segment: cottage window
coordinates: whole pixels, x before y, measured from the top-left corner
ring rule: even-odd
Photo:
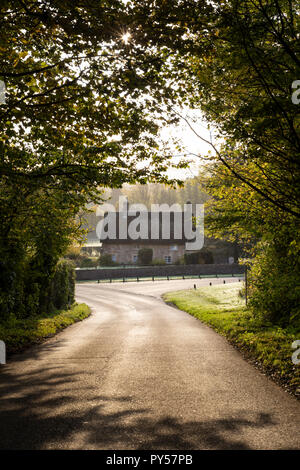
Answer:
[[[172,260],[171,256],[165,256],[164,259],[166,263],[167,264],[171,264]]]

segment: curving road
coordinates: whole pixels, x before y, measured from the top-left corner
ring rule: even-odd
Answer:
[[[18,356],[0,369],[0,447],[4,449],[240,449],[300,449],[300,406],[298,402],[245,361],[239,353],[223,338],[194,318],[163,303],[159,296],[165,291],[193,287],[194,280],[181,281],[133,282],[126,284],[81,284],[77,286],[77,299],[91,305],[93,313],[90,318],[67,329],[42,345],[32,348],[25,354]],[[197,285],[209,284],[209,280],[196,281]],[[212,283],[222,282],[220,278]]]

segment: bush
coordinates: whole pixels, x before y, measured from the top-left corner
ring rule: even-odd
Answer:
[[[75,263],[76,267],[81,267],[82,263],[88,258],[87,254],[81,252],[81,248],[80,247],[72,246],[70,247],[69,247],[64,257],[66,260],[71,261]]]
[[[38,315],[36,316],[24,319],[17,319],[12,315],[8,321],[0,323],[0,338],[5,341],[8,353],[21,352],[27,347],[33,344],[39,343],[44,339],[54,335],[56,333],[66,327],[78,321],[82,320],[90,315],[90,308],[84,304],[73,304],[71,309],[65,310],[59,310],[49,314]]]
[[[138,264],[143,265],[150,265],[152,261],[153,255],[153,250],[150,248],[143,248],[138,251]]]
[[[117,264],[112,260],[112,256],[109,254],[105,254],[105,253],[101,255],[98,260],[98,265],[101,266],[105,267],[106,266],[113,266]]]
[[[66,257],[67,258],[72,260],[75,261],[79,258],[81,257],[81,250],[79,246],[70,246],[67,250],[65,255]]]
[[[249,292],[250,298],[249,305],[256,316],[260,315],[265,319],[269,321],[283,326],[290,325],[299,327],[300,323],[300,266],[299,253],[295,252],[291,254],[288,243],[280,243],[262,242],[257,245],[256,251],[256,255],[251,264],[248,276],[249,284]]]
[[[0,239],[0,249],[1,253],[0,268],[0,321],[4,321],[8,319],[14,311],[21,316],[25,315],[26,304],[24,300],[25,296],[25,284],[27,264],[25,248],[18,240],[10,240],[4,244],[4,240]]]
[[[62,260],[57,264],[54,275],[51,281],[51,289],[50,287],[51,296],[49,304],[49,309],[52,310],[53,308],[58,309],[64,309],[70,306],[74,303],[75,291],[75,275],[74,264],[65,260]]]
[[[88,268],[97,267],[98,265],[98,261],[97,259],[87,258],[89,257],[85,257],[80,261],[79,266],[79,267],[84,268]]]
[[[185,263],[184,257],[185,256],[181,257],[174,262],[175,265],[184,265]]]
[[[3,276],[3,282],[0,288],[0,323],[8,321],[13,318],[26,320],[41,314],[53,312],[56,309],[62,309],[66,308],[74,303],[75,281],[75,267],[74,263],[63,259],[49,269],[48,273],[42,273],[36,269],[38,268],[30,263],[26,264],[15,274],[13,268],[8,265],[0,269],[0,277]]]
[[[166,265],[166,262],[162,259],[156,259],[152,261],[151,264],[151,265],[156,266],[161,266]]]
[[[192,253],[186,253],[184,254],[184,258],[185,264],[213,264],[213,257],[212,253],[208,250],[204,248],[200,251]]]

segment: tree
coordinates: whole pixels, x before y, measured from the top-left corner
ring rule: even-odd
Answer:
[[[171,187],[165,184],[154,183],[150,183],[146,185],[142,185],[138,184],[134,185],[124,185],[122,188],[121,194],[127,197],[130,204],[138,203],[142,203],[150,210],[152,204],[169,204],[170,206],[177,203],[182,206],[189,201],[195,204],[203,203],[207,197],[203,191],[201,191],[197,177],[193,178],[189,178],[182,182],[181,186],[178,185]]]
[[[291,101],[292,85],[300,70],[298,33],[299,29],[299,16],[297,12],[297,2],[290,0],[271,1],[267,0],[230,0],[217,3],[206,1],[196,2],[189,1],[179,2],[175,0],[158,4],[132,1],[139,34],[158,47],[168,49],[169,77],[170,82],[176,77],[187,105],[201,110],[210,124],[214,124],[217,133],[216,137],[226,138],[226,144],[218,150],[215,145],[217,160],[229,169],[235,177],[246,183],[253,190],[279,209],[299,218],[299,110]],[[251,161],[256,167],[259,180],[248,179],[246,167],[234,168],[242,161]],[[140,22],[142,17],[146,18],[142,32]]]
[[[290,0],[225,0],[220,2],[184,0],[157,2],[92,0],[47,2],[35,0],[29,2],[6,0],[0,6],[0,24],[6,25],[0,31],[0,68],[7,91],[6,103],[0,106],[2,130],[0,156],[2,215],[5,222],[1,236],[5,259],[14,256],[21,271],[26,258],[38,239],[41,248],[46,240],[31,225],[18,225],[24,214],[30,219],[39,196],[50,197],[54,207],[66,197],[72,214],[88,201],[102,198],[98,187],[120,187],[124,183],[166,182],[166,171],[172,152],[159,141],[159,127],[180,120],[182,105],[200,110],[217,132],[211,145],[215,153],[204,160],[213,175],[212,184],[227,191],[214,193],[216,205],[210,216],[219,228],[242,236],[260,237],[267,234],[268,242],[273,247],[283,240],[295,251],[300,211],[299,132],[299,108],[291,102],[291,84],[299,75],[299,18],[296,1]],[[44,263],[51,267],[60,249],[55,248],[52,260]],[[9,275],[7,279],[19,278],[16,270]],[[24,246],[19,241],[24,238],[28,244]],[[54,240],[59,240],[58,234],[52,234]],[[234,208],[229,208],[232,196]],[[233,195],[240,191],[240,199]]]
[[[300,75],[299,10],[297,2],[292,0],[229,0],[218,2],[181,2],[177,1],[163,2],[159,5],[135,3],[138,18],[147,10],[148,19],[144,32],[158,46],[169,48],[170,77],[178,76],[188,106],[200,110],[214,130],[214,139],[210,142],[213,152],[212,156],[203,156],[208,174],[208,188],[213,198],[209,204],[206,225],[213,235],[226,236],[232,239],[240,238],[250,244],[258,240],[252,272],[252,301],[255,308],[274,318],[282,318],[286,321],[294,321],[299,312],[300,293],[295,286],[299,284],[299,271],[300,161],[299,107],[291,102],[292,84]],[[200,139],[205,140],[197,130],[197,124],[183,117]],[[179,29],[184,28],[184,35],[177,35]],[[280,281],[284,287],[279,289]]]
[[[145,182],[149,179],[166,180],[167,159],[163,147],[159,145],[159,122],[174,122],[175,116],[167,117],[166,112],[176,94],[170,90],[161,95],[161,89],[165,89],[162,54],[137,43],[127,45],[122,36],[129,26],[128,8],[123,1],[101,2],[95,0],[46,2],[42,0],[21,1],[3,0],[0,9],[0,77],[6,85],[6,101],[0,105],[1,134],[0,139],[0,213],[3,223],[0,230],[1,276],[4,280],[1,292],[1,316],[6,316],[11,312],[27,315],[34,302],[36,310],[46,308],[51,278],[58,260],[71,242],[81,233],[74,219],[79,210],[89,201],[101,200],[101,187],[119,187],[125,182]]]

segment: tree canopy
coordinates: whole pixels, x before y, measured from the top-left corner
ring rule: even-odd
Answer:
[[[160,129],[167,124],[180,121],[183,107],[200,110],[209,125],[213,127],[212,154],[199,156],[205,163],[207,184],[212,196],[206,221],[214,235],[260,240],[266,257],[260,256],[260,267],[268,257],[267,266],[277,266],[276,276],[283,270],[282,257],[297,274],[299,270],[300,161],[299,106],[292,101],[293,83],[300,78],[299,4],[293,0],[221,0],[217,2],[186,0],[151,1],[135,0],[54,0],[3,0],[0,7],[0,79],[6,83],[6,100],[0,107],[1,134],[0,139],[0,195],[2,260],[13,285],[23,265],[38,266],[46,279],[75,230],[73,216],[87,201],[100,199],[102,186],[119,188],[125,183],[167,182],[166,169],[172,162],[172,150],[160,138]],[[253,292],[265,284],[257,269]],[[290,271],[286,276],[285,287],[291,283]],[[296,302],[294,297],[287,308],[292,311]],[[188,163],[182,161],[175,166],[182,167]],[[16,267],[10,268],[12,258]],[[187,120],[192,129],[196,125]]]
[[[121,187],[124,182],[166,181],[166,171],[171,155],[159,137],[160,126],[176,119],[170,107],[176,98],[177,91],[167,84],[165,52],[136,41],[128,45],[124,38],[130,23],[129,8],[123,1],[83,0],[79,1],[5,0],[0,5],[0,79],[5,83],[6,91],[5,101],[0,105],[0,171],[1,261],[2,277],[7,280],[3,285],[1,314],[16,310],[18,296],[24,303],[35,285],[39,285],[40,306],[56,263],[71,240],[79,232],[73,217],[86,202],[100,200],[102,187]]]

